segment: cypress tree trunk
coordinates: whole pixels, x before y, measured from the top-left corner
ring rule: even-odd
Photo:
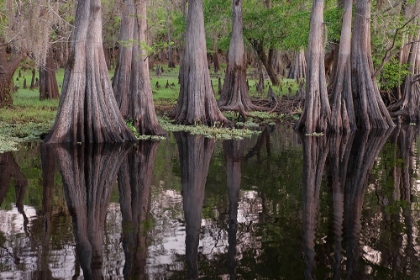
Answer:
[[[84,142],[119,142],[136,140],[133,134],[127,127],[115,101],[103,50],[102,35],[101,0],[87,0],[77,2],[75,25],[72,35],[72,41],[70,57],[66,68],[61,98],[54,127],[46,139],[47,143]]]
[[[188,1],[188,17],[187,26],[186,43],[183,57],[179,75],[180,85],[180,92],[176,108],[173,113],[177,124],[181,124],[192,125],[198,123],[212,125],[216,123],[226,124],[230,122],[222,114],[217,105],[212,87],[208,68],[203,9],[203,4],[202,0]]]
[[[351,71],[352,75],[352,84],[353,98],[355,110],[356,123],[358,128],[366,129],[375,128],[386,128],[395,126],[384,103],[380,95],[376,80],[371,78],[373,74],[373,65],[371,53],[370,25],[371,5],[371,0],[358,0],[356,3],[356,10],[353,25],[352,48],[352,67]]]
[[[324,44],[323,40],[324,36],[324,23],[323,18],[324,0],[314,0],[311,15],[310,32],[308,46],[308,70],[306,82],[305,107],[301,116],[295,127],[296,130],[303,130],[308,134],[316,132],[326,132],[329,124],[331,112],[328,99],[325,75],[324,58]]]
[[[52,47],[50,47],[47,55],[46,62],[45,66],[39,68],[39,76],[40,84],[39,88],[40,94],[40,100],[59,98],[59,93],[58,86],[56,76],[56,68],[53,51]]]
[[[14,90],[13,77],[14,73],[18,67],[23,58],[22,54],[11,52],[9,47],[1,40],[0,41],[0,66],[1,64],[0,71],[0,108],[7,105],[11,105],[13,102],[12,94]]]
[[[306,61],[305,53],[303,48],[301,48],[295,55],[295,61],[293,66],[292,66],[290,78],[297,80],[295,81],[299,83],[301,79],[305,79],[306,77],[307,66]]]
[[[351,34],[352,12],[352,0],[345,0],[344,6],[342,30],[338,50],[338,54],[334,63],[333,74],[328,90],[331,97],[331,115],[330,130],[336,132],[348,132],[356,128],[356,123],[353,100],[351,82]]]
[[[124,42],[120,46],[119,65],[113,80],[113,86],[117,101],[124,118],[132,120],[135,127],[140,134],[159,135],[163,135],[164,132],[157,120],[152,94],[149,71],[148,60],[146,52],[140,45],[146,43],[146,32],[147,28],[146,13],[146,7],[147,1],[143,0],[125,0],[123,8],[123,15],[120,33],[120,40]]]
[[[228,66],[226,71],[225,80],[220,98],[218,102],[221,110],[234,111],[239,111],[242,116],[245,117],[245,111],[256,110],[260,108],[252,104],[251,100],[248,93],[248,88],[246,80],[246,70],[247,68],[245,56],[245,52],[243,34],[242,9],[242,0],[235,0],[233,3],[233,17],[232,32],[229,49],[228,62]]]

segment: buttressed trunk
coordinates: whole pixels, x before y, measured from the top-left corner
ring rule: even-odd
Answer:
[[[179,75],[180,85],[180,91],[177,106],[174,112],[176,123],[181,124],[192,125],[196,123],[211,125],[218,123],[226,124],[230,122],[222,114],[217,105],[212,87],[208,68],[206,44],[204,25],[203,4],[202,0],[188,1],[188,15],[186,41],[184,53]]]
[[[306,85],[305,108],[298,122],[294,128],[298,130],[305,130],[306,133],[323,132],[327,130],[331,113],[327,93],[324,62],[324,44],[323,40],[324,36],[324,22],[323,18],[324,0],[314,0],[311,15],[311,19],[308,49],[308,63]]]
[[[329,88],[329,93],[331,97],[331,112],[332,110],[330,130],[337,132],[341,131],[343,132],[347,132],[355,128],[356,124],[351,83],[351,33],[352,11],[352,0],[345,0],[344,6],[342,30],[338,50],[338,54],[335,58],[333,73]]]
[[[46,139],[47,143],[82,142],[113,142],[134,141],[135,137],[127,127],[118,109],[113,92],[103,50],[102,35],[101,0],[78,1],[76,12],[75,25],[72,35],[70,55],[63,83],[63,89],[55,123],[51,132]]]
[[[381,97],[376,80],[371,78],[373,73],[373,65],[371,53],[370,25],[371,5],[371,0],[359,0],[356,4],[356,10],[353,23],[352,50],[352,67],[351,71],[352,75],[352,88],[355,111],[356,123],[358,128],[366,129],[375,128],[386,128],[395,126],[386,107]]]
[[[145,50],[141,48],[138,43],[132,43],[132,41],[142,43],[146,43],[146,31],[147,27],[146,14],[146,7],[147,1],[143,0],[125,0],[123,7],[123,14],[120,35],[120,39],[123,43],[120,46],[119,66],[115,74],[113,85],[114,91],[121,113],[126,120],[131,119],[140,134],[161,135],[164,133],[157,120],[152,94],[147,55]]]
[[[228,66],[226,71],[225,80],[221,96],[218,102],[221,110],[226,110],[239,111],[245,118],[245,111],[253,110],[257,110],[258,106],[253,105],[248,93],[248,88],[246,80],[246,68],[247,68],[245,56],[245,50],[243,36],[242,7],[242,0],[238,0],[233,2],[233,19],[231,40],[230,42],[228,60]]]

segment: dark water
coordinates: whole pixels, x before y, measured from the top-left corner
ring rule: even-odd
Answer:
[[[19,152],[0,154],[0,279],[294,279],[397,279],[415,279],[420,277],[418,234],[420,217],[418,178],[418,127],[411,126],[387,131],[354,134],[343,137],[307,137],[296,134],[289,128],[266,129],[259,137],[240,141],[215,141],[178,132],[160,143],[144,142],[136,146],[114,145],[41,146],[37,144],[27,144]]]

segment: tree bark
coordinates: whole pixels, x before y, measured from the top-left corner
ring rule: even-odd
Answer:
[[[348,132],[356,128],[356,120],[353,101],[351,81],[351,34],[352,12],[353,0],[345,0],[343,15],[343,21],[339,45],[337,49],[339,54],[334,57],[338,60],[334,62],[334,67],[332,73],[332,78],[328,89],[331,100],[331,115],[330,130],[334,132]]]
[[[71,51],[63,83],[63,89],[55,123],[51,132],[46,139],[48,143],[103,142],[119,142],[136,140],[133,134],[127,127],[120,113],[114,96],[104,55],[102,38],[101,0],[87,0],[77,2],[75,25],[72,35]]]
[[[120,205],[122,216],[122,229],[123,227],[122,242],[125,256],[125,260],[123,272],[125,279],[139,279],[146,274],[147,246],[147,232],[145,227],[150,209],[150,202],[149,204],[151,182],[155,157],[159,142],[140,141],[134,149],[126,158],[121,165],[118,175],[118,181],[120,197]]]
[[[39,76],[40,84],[39,88],[40,94],[40,100],[59,98],[59,93],[58,86],[56,76],[56,68],[53,50],[50,46],[47,56],[46,61],[46,65],[39,68]]]
[[[393,127],[394,124],[384,103],[380,95],[376,80],[371,78],[373,73],[373,65],[371,53],[370,25],[371,5],[371,0],[360,0],[356,2],[356,9],[353,24],[352,49],[351,48],[352,58],[352,67],[351,71],[352,75],[352,88],[355,111],[356,123],[357,127],[362,129],[379,128],[386,128]]]
[[[10,46],[4,44],[4,42],[0,40],[0,101],[0,108],[4,107],[4,106],[13,104],[12,94],[14,90],[13,76],[15,72],[23,58],[22,54],[12,52],[10,49]]]
[[[228,62],[228,66],[226,71],[225,80],[220,98],[218,102],[221,110],[234,111],[238,111],[245,119],[245,111],[255,110],[259,109],[258,106],[253,105],[248,93],[248,88],[246,80],[246,71],[247,67],[245,57],[245,51],[243,35],[242,8],[242,0],[233,0],[233,15],[232,32],[229,49]]]
[[[329,125],[331,112],[328,99],[325,75],[324,58],[324,25],[323,18],[324,0],[314,0],[311,15],[310,32],[308,46],[308,69],[306,83],[305,106],[301,116],[295,127],[296,130],[303,130],[307,133],[322,132],[326,132]]]
[[[209,169],[209,164],[214,148],[215,143],[213,139],[206,138],[202,136],[192,135],[182,132],[174,133],[176,139],[179,152],[181,173],[181,178],[183,201],[183,207],[186,225],[186,260],[188,267],[188,279],[198,279],[199,273],[197,260],[199,239],[201,224],[201,213],[203,205],[206,180]]]
[[[203,4],[202,0],[188,1],[188,15],[186,41],[185,50],[179,75],[180,83],[180,92],[176,108],[173,113],[175,117],[175,122],[178,124],[192,125],[198,123],[209,125],[214,125],[215,123],[228,124],[229,122],[222,114],[217,105],[211,83],[208,67],[204,25]]]
[[[120,47],[119,67],[114,77],[113,84],[115,94],[124,118],[132,120],[135,127],[140,134],[159,135],[165,134],[157,119],[152,93],[148,64],[148,60],[146,52],[140,44],[146,44],[146,32],[147,28],[146,15],[146,7],[147,1],[143,0],[126,0],[124,4],[123,13],[123,17],[120,34],[120,40],[124,42]]]
[[[213,57],[214,73],[218,73],[220,70],[220,65],[218,49],[217,44],[218,36],[219,35],[215,34],[213,36]]]

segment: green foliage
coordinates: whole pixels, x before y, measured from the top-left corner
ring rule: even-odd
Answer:
[[[394,58],[388,63],[385,66],[381,73],[380,81],[381,89],[388,91],[391,91],[395,89],[401,85],[404,81],[405,77],[410,73],[409,70],[409,64],[401,65],[398,61],[398,60]]]

